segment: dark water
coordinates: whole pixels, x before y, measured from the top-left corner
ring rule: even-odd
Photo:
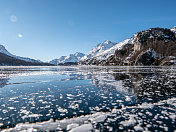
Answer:
[[[158,100],[162,100],[176,96],[176,67],[99,67],[87,66],[81,67],[78,66],[74,67],[0,67],[0,124],[1,128],[12,127],[19,123],[30,122],[39,122],[51,119],[59,119],[93,113],[100,111],[110,111],[114,108],[120,109],[126,106],[133,106],[146,102],[156,103]],[[114,131],[120,129],[118,123],[126,119],[120,118],[112,123],[108,123]],[[172,123],[170,127],[168,122],[172,122],[169,119],[161,122],[173,130],[176,128]],[[109,129],[101,128],[102,124],[97,124],[96,127],[105,131]],[[128,126],[120,130],[126,130],[131,128]],[[157,110],[149,111],[153,114],[157,112]],[[159,130],[165,130],[155,127]],[[128,110],[124,111],[128,114]],[[114,116],[109,118],[115,118]]]

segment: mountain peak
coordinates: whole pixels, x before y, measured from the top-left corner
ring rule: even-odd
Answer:
[[[13,55],[7,51],[5,47],[2,45],[0,45],[0,53],[6,54],[6,55],[14,57],[13,56]]]
[[[76,53],[72,55],[76,56],[83,56],[84,54],[80,52],[76,52]]]
[[[117,44],[115,43],[113,43],[109,40],[105,40],[104,42],[97,45],[83,57],[79,60],[82,61],[83,61],[91,59],[99,56],[105,51],[111,48]]]
[[[109,40],[106,40],[102,43],[107,44],[113,43]]]
[[[0,44],[0,49],[2,48],[6,48],[4,46]]]

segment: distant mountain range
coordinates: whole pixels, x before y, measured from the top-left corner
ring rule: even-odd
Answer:
[[[135,34],[130,38],[118,43],[112,42],[110,40],[106,40],[96,46],[90,51],[86,54],[85,54],[78,52],[74,53],[76,54],[71,54],[67,56],[61,56],[60,58],[52,60],[48,63],[44,63],[38,60],[17,56],[12,54],[7,51],[3,45],[0,45],[0,65],[78,65],[76,64],[83,65],[111,65],[115,66],[120,65],[120,66],[124,65],[133,66],[140,66],[163,65],[176,65],[176,27],[174,27],[170,29],[164,28],[151,28],[147,30],[138,32]]]
[[[0,65],[3,66],[7,66],[5,65],[10,66],[8,65],[12,66],[10,65],[14,66],[27,65],[32,65],[36,66],[34,65],[40,65],[38,66],[43,65],[50,65],[52,64],[41,62],[40,60],[36,60],[24,57],[17,56],[12,54],[6,50],[6,48],[2,45],[0,45]]]
[[[80,60],[85,54],[78,52],[74,53],[76,54],[71,54],[68,56],[62,56],[58,59],[55,59],[49,62],[50,64],[59,65],[65,65],[63,64],[68,65],[66,64],[70,65],[73,64],[77,64]]]

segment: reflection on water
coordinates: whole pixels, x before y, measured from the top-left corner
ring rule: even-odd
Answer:
[[[123,88],[128,89],[129,92],[137,95],[137,99],[146,99],[151,100],[163,97],[172,96],[170,95],[175,95],[176,91],[176,73],[168,73],[168,71],[166,71],[161,73],[162,72],[156,73],[158,72],[152,73],[136,73],[122,74],[116,73],[114,74],[115,78],[115,80],[123,80]]]
[[[147,101],[154,101],[154,100],[175,95],[176,91],[176,68],[164,67],[102,67],[85,66],[81,67],[1,67],[0,70],[0,119],[0,127],[12,126],[18,123],[25,122],[37,122],[51,119],[58,119],[92,113],[99,111],[108,111],[114,108],[121,108],[125,106],[135,105],[140,102]]]
[[[7,86],[7,84],[9,80],[9,78],[0,78],[0,88],[4,87],[6,84]]]

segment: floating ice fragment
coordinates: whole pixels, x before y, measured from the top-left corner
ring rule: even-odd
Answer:
[[[144,130],[139,124],[134,127],[135,131],[144,131]]]
[[[92,118],[88,119],[92,122],[97,122],[95,123],[102,122],[106,119],[106,115],[104,114],[102,115],[100,115],[94,118]]]
[[[146,109],[152,109],[154,106],[154,104],[145,102],[143,103],[140,105],[139,104],[139,108]]]
[[[29,114],[31,115],[26,115],[22,116],[23,119],[28,118],[35,117],[39,117],[43,115],[39,114]]]
[[[63,99],[63,95],[61,93],[60,95],[60,99]]]
[[[72,123],[72,124],[67,125],[67,131],[68,131],[74,128],[79,126],[79,124]]]
[[[152,113],[147,111],[146,114],[148,114],[150,116],[154,115]]]
[[[131,101],[131,98],[128,96],[124,96],[126,97],[125,101]]]
[[[125,121],[121,121],[120,124],[122,124],[124,126],[134,126],[136,124],[136,120],[134,119],[135,115],[131,115],[133,116],[130,116],[130,119]]]
[[[91,132],[93,130],[93,126],[90,124],[85,124],[78,127],[74,128],[69,132]]]
[[[3,126],[3,123],[0,123],[0,127]]]
[[[69,97],[74,97],[74,95],[70,94],[65,94]]]

